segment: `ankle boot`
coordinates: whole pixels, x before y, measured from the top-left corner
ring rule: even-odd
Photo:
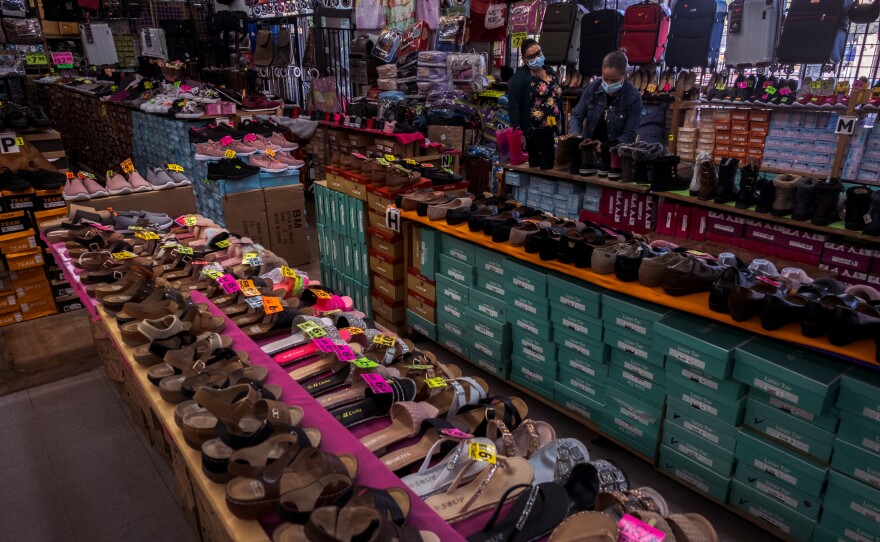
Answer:
[[[846,189],[845,220],[845,228],[848,230],[860,231],[865,229],[866,223],[865,217],[869,212],[873,192],[866,187],[858,186],[854,186]]]
[[[752,207],[756,204],[755,192],[757,185],[759,171],[757,165],[747,165],[740,170],[740,175],[739,192],[736,203],[736,208],[745,209]]]
[[[863,231],[864,234],[874,236],[880,235],[880,190],[874,190],[871,195],[870,207],[865,221],[866,225]]]
[[[609,180],[621,180],[622,175],[622,171],[621,158],[616,151],[612,150],[609,154],[609,165],[608,176]]]
[[[739,162],[736,158],[724,158],[719,165],[718,176],[718,183],[715,194],[714,202],[720,204],[727,203],[737,198],[738,194],[735,181]]]
[[[554,165],[555,149],[555,137],[550,133],[546,131],[539,136],[540,162],[540,169],[544,170],[548,170],[552,169]]]
[[[620,156],[621,164],[621,182],[634,182],[635,168],[635,160],[628,156]]]
[[[714,198],[715,196],[718,184],[718,179],[715,164],[713,160],[707,160],[700,163],[700,187],[697,198],[703,201],[708,201]]]
[[[568,148],[570,161],[569,166],[569,173],[573,175],[577,175],[581,167],[582,159],[582,154],[579,148],[580,143],[584,140],[581,137],[572,135],[567,138],[564,143]]]
[[[569,136],[563,136],[558,139],[555,151],[555,156],[553,168],[555,170],[565,171],[569,169],[571,160],[570,148],[567,142]]]
[[[633,182],[640,184],[647,184],[650,182],[649,179],[648,170],[650,162],[641,160],[633,159]]]
[[[701,164],[706,161],[711,160],[711,155],[704,152],[700,152],[695,161],[696,166],[694,169],[694,173],[688,188],[689,190],[690,196],[694,197],[698,196],[701,184]]]
[[[842,190],[842,185],[839,179],[834,178],[829,181],[822,182],[818,184],[816,196],[816,206],[811,223],[818,226],[827,226],[840,220],[840,194]]]
[[[797,183],[799,178],[792,175],[784,174],[776,176],[773,180],[773,185],[775,189],[775,197],[772,205],[771,212],[774,216],[784,216],[790,214],[794,207],[795,196],[797,189]]]
[[[581,166],[579,171],[579,175],[586,176],[596,175],[598,172],[598,159],[597,154],[593,145],[580,147],[581,153]]]
[[[528,154],[528,163],[530,168],[538,168],[541,164],[541,154],[540,137],[534,134],[525,137],[526,146],[526,150]]]
[[[678,186],[677,179],[677,166],[681,158],[674,156],[665,156],[648,163],[648,176],[651,186],[651,191],[664,191],[684,189],[687,185],[682,186]]]
[[[772,180],[765,177],[757,180],[754,193],[755,197],[755,211],[761,213],[768,213],[771,211],[772,205],[775,199],[775,187]]]
[[[807,220],[811,218],[815,209],[816,193],[816,189],[820,182],[819,180],[811,177],[801,177],[796,184],[796,190],[794,206],[792,212],[792,219],[802,221]]]

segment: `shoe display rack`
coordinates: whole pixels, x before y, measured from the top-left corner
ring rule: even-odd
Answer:
[[[405,244],[420,244],[420,253],[409,260],[422,276],[435,281],[436,319],[407,310],[407,325],[475,365],[507,381],[511,386],[583,424],[591,434],[605,436],[692,490],[734,512],[784,540],[804,540],[841,531],[840,517],[847,517],[859,532],[877,528],[871,513],[847,512],[828,496],[843,495],[860,509],[879,492],[875,470],[880,468],[875,443],[879,424],[872,418],[876,397],[862,409],[866,394],[877,393],[880,382],[876,374],[853,366],[853,362],[877,365],[873,341],[864,341],[842,348],[788,331],[766,332],[754,321],[735,323],[727,316],[707,310],[706,301],[667,296],[659,290],[536,257],[510,245],[493,243],[463,226],[451,226],[403,210]],[[852,473],[856,456],[867,468],[855,481],[840,475]]]

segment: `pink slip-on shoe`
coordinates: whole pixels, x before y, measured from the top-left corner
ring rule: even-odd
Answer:
[[[210,141],[207,143],[196,144],[196,148],[195,159],[198,161],[217,161],[223,158],[226,149],[218,142],[214,141]]]
[[[133,192],[131,185],[128,182],[121,174],[116,173],[111,176],[112,172],[108,171],[106,183],[107,190],[110,195],[120,195],[129,194]]]
[[[65,201],[86,201],[92,198],[91,196],[81,180],[77,177],[75,177],[68,181],[63,190],[63,197]]]
[[[280,150],[285,151],[291,151],[296,149],[300,146],[298,144],[288,141],[282,134],[274,131],[268,139],[269,142],[280,147]]]
[[[96,179],[86,176],[82,179],[83,187],[88,191],[90,198],[105,197],[110,195],[110,194],[107,188],[98,183]]]
[[[257,154],[249,157],[249,164],[253,166],[258,167],[264,172],[273,173],[280,173],[285,171],[289,168],[287,165],[273,158],[267,154]]]
[[[129,174],[128,181],[130,185],[134,192],[142,192],[154,190],[152,184],[147,181],[135,170]]]
[[[295,158],[289,154],[284,152],[277,152],[274,158],[278,161],[286,165],[290,169],[301,169],[304,165],[304,161]]]

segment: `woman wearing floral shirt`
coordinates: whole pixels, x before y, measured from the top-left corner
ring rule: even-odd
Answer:
[[[553,69],[544,65],[544,58],[539,44],[534,39],[525,39],[521,46],[521,55],[524,63],[511,78],[508,91],[509,111],[512,126],[523,131],[529,156],[529,166],[544,169],[552,169],[554,161],[554,139],[557,133],[557,126],[561,119],[561,87]]]

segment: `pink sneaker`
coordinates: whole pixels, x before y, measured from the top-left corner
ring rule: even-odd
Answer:
[[[301,169],[304,165],[304,161],[297,159],[288,153],[282,152],[278,152],[275,156],[276,160],[286,165],[290,169]]]
[[[249,164],[253,166],[258,167],[264,172],[273,173],[280,173],[285,171],[289,168],[287,165],[273,158],[267,154],[257,154],[249,157]]]
[[[108,171],[106,184],[109,195],[120,195],[129,194],[133,192],[131,185],[128,182],[121,174],[117,173],[112,175],[112,177]]]
[[[217,161],[223,158],[226,149],[218,142],[210,141],[207,143],[196,144],[196,150],[195,159],[198,161]]]
[[[271,150],[277,152],[281,150],[280,146],[272,143],[272,142],[263,136],[255,134],[248,134],[243,138],[244,144],[251,146],[259,152],[263,153],[267,150]]]
[[[152,184],[147,181],[139,174],[137,170],[135,170],[129,174],[128,181],[135,193],[136,192],[140,192],[151,191],[153,188]]]
[[[91,198],[105,197],[110,195],[108,189],[97,182],[97,180],[91,177],[86,176],[82,181],[84,187],[88,192]]]
[[[282,151],[291,151],[296,149],[300,146],[298,144],[288,141],[283,135],[277,132],[273,132],[271,136],[267,139],[271,143],[278,146]]]
[[[240,141],[234,139],[230,142],[226,142],[228,143],[224,146],[221,142],[221,146],[224,150],[229,149],[233,150],[236,154],[236,156],[250,156],[257,152],[257,148],[251,145],[256,141],[246,144]]]
[[[63,191],[63,197],[65,201],[86,201],[92,198],[83,184],[82,180],[76,177],[73,178],[67,181]]]

